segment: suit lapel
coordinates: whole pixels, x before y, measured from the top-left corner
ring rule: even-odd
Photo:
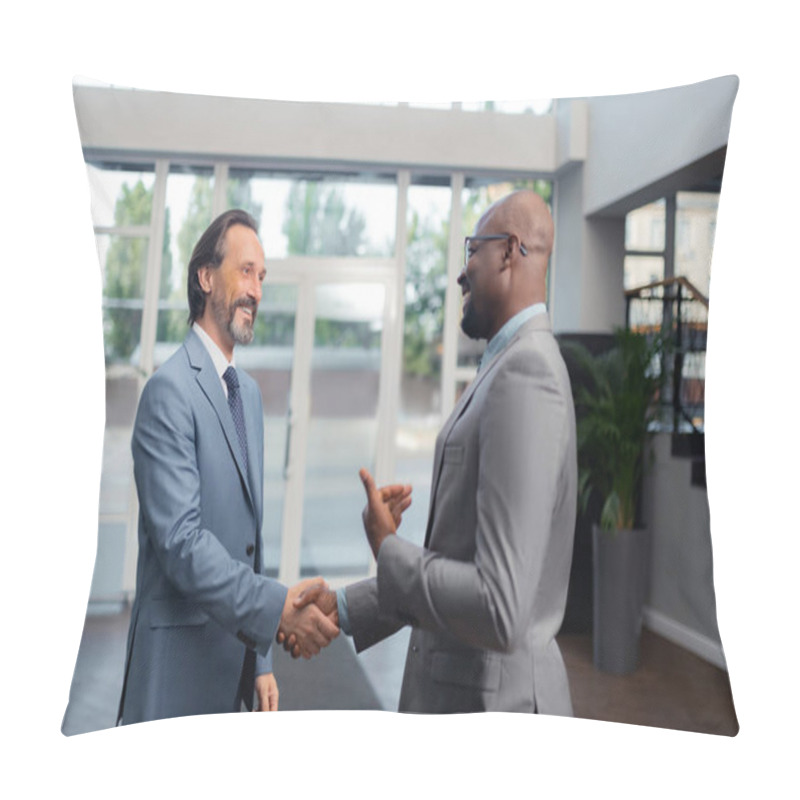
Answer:
[[[435,500],[442,468],[445,445],[451,431],[455,424],[467,408],[476,388],[485,378],[496,359],[494,359],[489,365],[478,373],[473,381],[466,387],[436,440],[434,459],[434,469],[432,478],[428,519],[424,544],[426,548],[429,542],[434,518]]]
[[[503,356],[524,336],[536,330],[551,330],[549,315],[545,313],[533,317],[522,326],[511,339],[506,347],[494,356],[478,373],[470,385],[466,387],[448,419],[437,438],[434,459],[434,469],[431,486],[429,513],[424,544],[427,548],[429,541],[433,523],[436,493],[443,463],[444,447],[452,428],[465,411],[477,387],[482,383],[495,367]]]
[[[242,389],[245,426],[247,432],[248,464],[249,469],[248,486],[255,503],[257,519],[262,519],[262,510],[259,500],[263,495],[258,489],[263,473],[260,459],[263,455],[263,443],[257,441],[256,431],[260,430],[255,415],[261,413],[261,407],[252,396],[250,392]]]
[[[245,472],[241,450],[235,427],[219,376],[203,343],[194,332],[190,331],[184,343],[191,365],[197,372],[196,378],[202,390],[213,407],[221,426],[234,462],[245,486],[249,502],[255,508],[250,475]],[[248,433],[248,456],[251,469],[253,463],[252,438]],[[245,426],[249,417],[245,407]]]

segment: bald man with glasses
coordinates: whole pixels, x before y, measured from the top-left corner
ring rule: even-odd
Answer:
[[[492,205],[465,242],[465,264],[458,278],[463,300],[462,328],[469,337],[488,341],[476,378],[464,392],[436,441],[429,513],[424,546],[419,547],[396,535],[396,516],[365,469],[361,473],[368,500],[362,520],[377,564],[377,577],[353,584],[337,592],[311,590],[294,601],[299,605],[313,600],[328,613],[337,608],[341,630],[351,635],[359,652],[409,624],[412,628],[398,710],[425,713],[501,711],[573,715],[568,679],[556,638],[564,616],[574,538],[577,486],[575,418],[569,379],[546,310],[546,276],[553,243],[553,222],[545,202],[533,192],[520,190]],[[278,633],[288,649],[294,643]]]

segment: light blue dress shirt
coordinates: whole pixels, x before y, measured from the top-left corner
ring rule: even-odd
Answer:
[[[508,320],[488,343],[480,362],[478,372],[506,347],[517,332],[529,319],[546,312],[546,304],[538,303],[524,309]],[[339,588],[337,592],[338,615],[340,630],[346,634],[351,635],[346,599],[345,588]]]
[[[533,317],[546,312],[546,304],[538,303],[524,309],[508,320],[488,343],[480,362],[478,372],[507,346],[511,339],[524,324]]]
[[[197,334],[205,346],[211,358],[221,383],[226,400],[228,396],[228,387],[226,382],[222,376],[229,366],[235,367],[235,355],[229,363],[219,347],[201,325],[194,321],[192,328]]]

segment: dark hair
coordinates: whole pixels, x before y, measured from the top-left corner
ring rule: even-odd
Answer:
[[[243,225],[258,233],[258,227],[254,218],[246,211],[239,209],[233,209],[225,212],[217,217],[204,232],[195,246],[188,267],[187,289],[189,308],[189,325],[202,316],[205,310],[206,296],[199,283],[198,272],[202,267],[218,268],[225,258],[225,237],[229,229],[236,225]]]

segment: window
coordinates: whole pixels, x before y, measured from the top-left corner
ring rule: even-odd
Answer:
[[[141,333],[155,182],[155,174],[153,165],[124,166],[89,162],[87,169],[91,189],[93,222],[103,288],[102,303],[106,369],[106,420],[100,490],[98,552],[91,592],[94,601],[115,601],[119,599],[124,564],[126,540],[133,490],[130,442],[138,395]]]
[[[678,232],[675,255],[675,275],[684,276],[707,297],[709,293],[711,261],[713,246],[719,197],[719,193],[687,192],[678,192],[676,199],[676,224]]]
[[[188,310],[187,287],[188,266],[194,246],[202,233],[212,221],[213,211],[214,174],[212,168],[191,168],[173,165],[168,173],[166,189],[166,204],[159,290],[158,316],[154,360],[156,366],[161,365],[181,343],[187,334]]]
[[[394,255],[397,192],[395,176],[348,176],[314,173],[286,173],[231,169],[229,175],[229,202],[248,211],[260,221],[260,234],[267,260],[295,255],[324,256],[390,257]]]

